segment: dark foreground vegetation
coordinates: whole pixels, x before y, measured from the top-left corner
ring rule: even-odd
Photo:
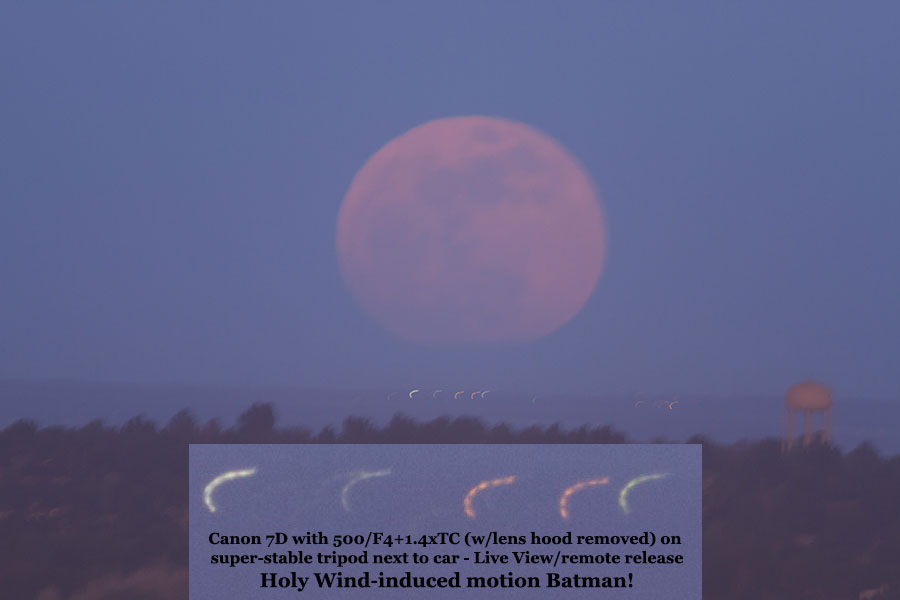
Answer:
[[[607,428],[562,430],[555,426],[514,430],[502,425],[489,428],[475,419],[439,419],[421,424],[399,416],[383,429],[349,418],[339,431],[328,429],[315,433],[304,430],[276,428],[271,406],[258,404],[243,414],[234,428],[222,429],[216,421],[198,425],[187,411],[179,414],[162,428],[139,417],[116,429],[96,422],[79,429],[43,428],[21,421],[0,432],[0,597],[21,600],[187,600],[188,443],[625,443],[625,436]],[[703,443],[703,597],[734,600],[840,600],[900,598],[900,457],[882,458],[866,444],[847,454],[819,444],[782,457],[777,439],[723,446],[697,438],[692,443]]]

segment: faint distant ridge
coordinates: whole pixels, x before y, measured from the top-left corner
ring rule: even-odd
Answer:
[[[315,443],[337,443],[426,444],[431,443],[486,444],[542,444],[565,443],[575,444],[680,443],[661,436],[643,440],[636,440],[608,425],[594,426],[563,427],[560,423],[538,424],[517,428],[507,423],[489,424],[477,416],[445,416],[423,421],[398,412],[383,426],[376,425],[367,417],[350,416],[344,419],[340,427],[325,426],[316,430],[302,426],[276,427],[276,411],[273,403],[255,403],[240,415],[232,427],[223,427],[218,417],[199,424],[191,409],[184,409],[175,414],[166,425],[161,427],[143,415],[132,417],[121,426],[109,425],[100,417],[81,427],[47,426],[42,428],[34,419],[19,419],[0,433],[17,435],[37,435],[43,432],[70,433],[103,431],[111,435],[132,433],[138,431],[166,436],[173,435],[188,443],[281,443],[292,444]],[[713,442],[701,434],[694,434],[685,443],[727,446]],[[859,447],[878,455],[878,451],[868,442]],[[775,443],[774,438],[763,438],[758,443]],[[755,442],[742,441],[733,445],[744,445]]]
[[[610,425],[636,442],[662,438],[673,441],[685,441],[697,434],[725,444],[743,439],[761,439],[781,434],[787,429],[781,421],[789,420],[782,394],[763,397],[578,393],[536,393],[492,388],[486,396],[470,390],[435,394],[426,388],[412,397],[407,390],[349,390],[305,388],[286,386],[245,386],[169,383],[102,382],[73,379],[16,380],[0,378],[0,430],[20,419],[30,419],[42,425],[83,426],[91,419],[102,418],[105,423],[119,428],[138,414],[157,424],[167,423],[178,412],[188,407],[197,422],[216,418],[230,427],[252,403],[273,404],[281,424],[300,425],[315,432],[328,425],[338,432],[348,415],[370,420],[373,425],[384,428],[392,417],[400,413],[423,423],[445,415],[454,418],[472,416],[489,425],[505,424],[517,428],[558,423],[561,430]],[[900,429],[890,425],[900,420],[900,403],[842,395],[836,401],[833,444],[847,451],[867,440],[887,454],[900,454]],[[794,414],[794,425],[805,425],[803,413]]]
[[[163,427],[141,415],[132,418],[120,426],[107,425],[101,417],[81,427],[50,426],[41,428],[35,420],[22,419],[7,427],[2,433],[16,437],[54,433],[76,434],[94,432],[104,432],[110,435],[140,432],[176,437],[188,443],[363,443],[419,444],[440,443],[477,444],[484,443],[574,443],[615,444],[630,443],[626,435],[608,426],[583,426],[566,430],[560,424],[538,425],[516,428],[506,424],[488,425],[475,416],[441,417],[422,422],[398,412],[385,426],[379,427],[364,417],[347,417],[340,428],[326,426],[316,431],[301,426],[277,427],[274,406],[270,403],[256,403],[240,415],[233,427],[223,428],[219,419],[212,419],[203,424],[198,423],[191,410],[185,409],[179,412]]]

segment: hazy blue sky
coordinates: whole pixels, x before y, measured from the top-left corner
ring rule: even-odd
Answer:
[[[448,385],[605,392],[780,394],[792,381],[821,378],[845,395],[896,397],[900,388],[900,203],[900,5],[892,3],[488,2],[115,3],[5,3],[0,18],[0,377],[295,385],[342,388]],[[584,163],[603,195],[610,237],[606,271],[588,305],[566,327],[539,342],[514,346],[428,350],[396,339],[367,317],[352,299],[339,274],[333,238],[339,204],[356,170],[389,139],[432,118],[483,113],[525,122],[556,138]]]

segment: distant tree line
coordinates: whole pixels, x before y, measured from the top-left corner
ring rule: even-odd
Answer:
[[[441,418],[421,423],[399,415],[380,429],[364,419],[348,418],[340,429],[277,428],[272,405],[254,405],[241,415],[234,427],[222,428],[217,420],[200,425],[187,410],[178,414],[163,427],[138,416],[117,429],[97,421],[80,428],[42,427],[22,420],[0,431],[0,598],[58,600],[187,600],[188,443],[328,443],[609,444],[629,442],[623,434],[606,427],[565,430],[556,425],[514,429],[505,424],[489,426],[474,418]],[[883,458],[867,443],[846,454],[830,446],[815,445],[782,456],[778,439],[722,445],[697,437],[688,442],[703,444],[703,591],[706,598],[737,600],[844,600],[858,598],[861,590],[880,588],[880,598],[900,598],[900,457]]]

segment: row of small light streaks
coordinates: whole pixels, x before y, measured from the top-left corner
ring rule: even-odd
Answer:
[[[682,401],[678,400],[670,401],[664,400],[653,402],[654,408],[668,408],[668,410],[673,410]],[[639,409],[643,407],[644,405],[649,403],[649,401],[643,400],[637,400],[634,404],[634,408]]]
[[[517,478],[514,474],[482,481],[469,490],[464,497],[463,502],[464,513],[472,520],[476,517],[474,502],[476,496],[488,489],[513,485]],[[227,471],[215,477],[205,486],[203,494],[204,502],[210,512],[215,513],[217,509],[213,501],[213,492],[223,483],[256,475],[256,467],[251,468]],[[570,517],[569,503],[573,495],[584,490],[609,484],[609,477],[599,477],[579,481],[565,489],[559,499],[558,505],[560,517],[567,521]],[[352,512],[349,499],[352,488],[359,483],[366,480],[391,475],[391,467],[382,470],[368,471],[359,470],[349,473],[347,482],[343,487],[340,494],[340,502],[345,511]],[[636,477],[628,481],[619,493],[618,504],[625,514],[631,513],[627,495],[638,485],[667,477],[669,473],[653,473]]]
[[[467,397],[472,400],[479,399],[484,399],[491,390],[480,390],[469,393],[465,390],[461,390],[453,393],[452,397],[457,400]],[[444,394],[448,395],[451,393],[442,389],[437,389],[430,392],[431,398],[437,400],[439,396]],[[415,399],[417,395],[427,393],[420,389],[413,389],[407,393],[409,399]],[[393,392],[387,396],[389,401],[399,394],[398,392]]]
[[[558,505],[560,517],[567,521],[570,517],[569,506],[570,499],[573,495],[585,489],[608,485],[609,477],[598,477],[579,481],[565,489],[559,499]],[[473,504],[476,496],[487,489],[513,484],[516,480],[515,475],[486,480],[481,482],[468,491],[463,501],[464,512],[470,519],[474,519],[476,515]],[[645,482],[662,479],[668,476],[668,473],[654,473],[639,476],[627,482],[625,486],[619,491],[618,504],[624,513],[629,514],[631,510],[628,501],[628,495],[635,487]]]
[[[422,396],[426,397],[430,396],[433,400],[438,400],[442,395],[446,397],[452,396],[453,400],[469,399],[471,400],[484,399],[492,390],[479,390],[472,392],[461,390],[454,392],[450,390],[438,389],[428,391],[416,388],[409,391],[406,394],[409,399],[415,399]],[[652,402],[647,400],[636,400],[633,408],[640,409],[651,405],[655,408],[666,408],[671,411],[682,402],[677,399],[675,400],[660,400]],[[387,396],[388,402],[402,397],[403,393],[394,391]],[[538,400],[543,397],[539,395],[533,395],[530,399],[531,404],[535,405]]]

